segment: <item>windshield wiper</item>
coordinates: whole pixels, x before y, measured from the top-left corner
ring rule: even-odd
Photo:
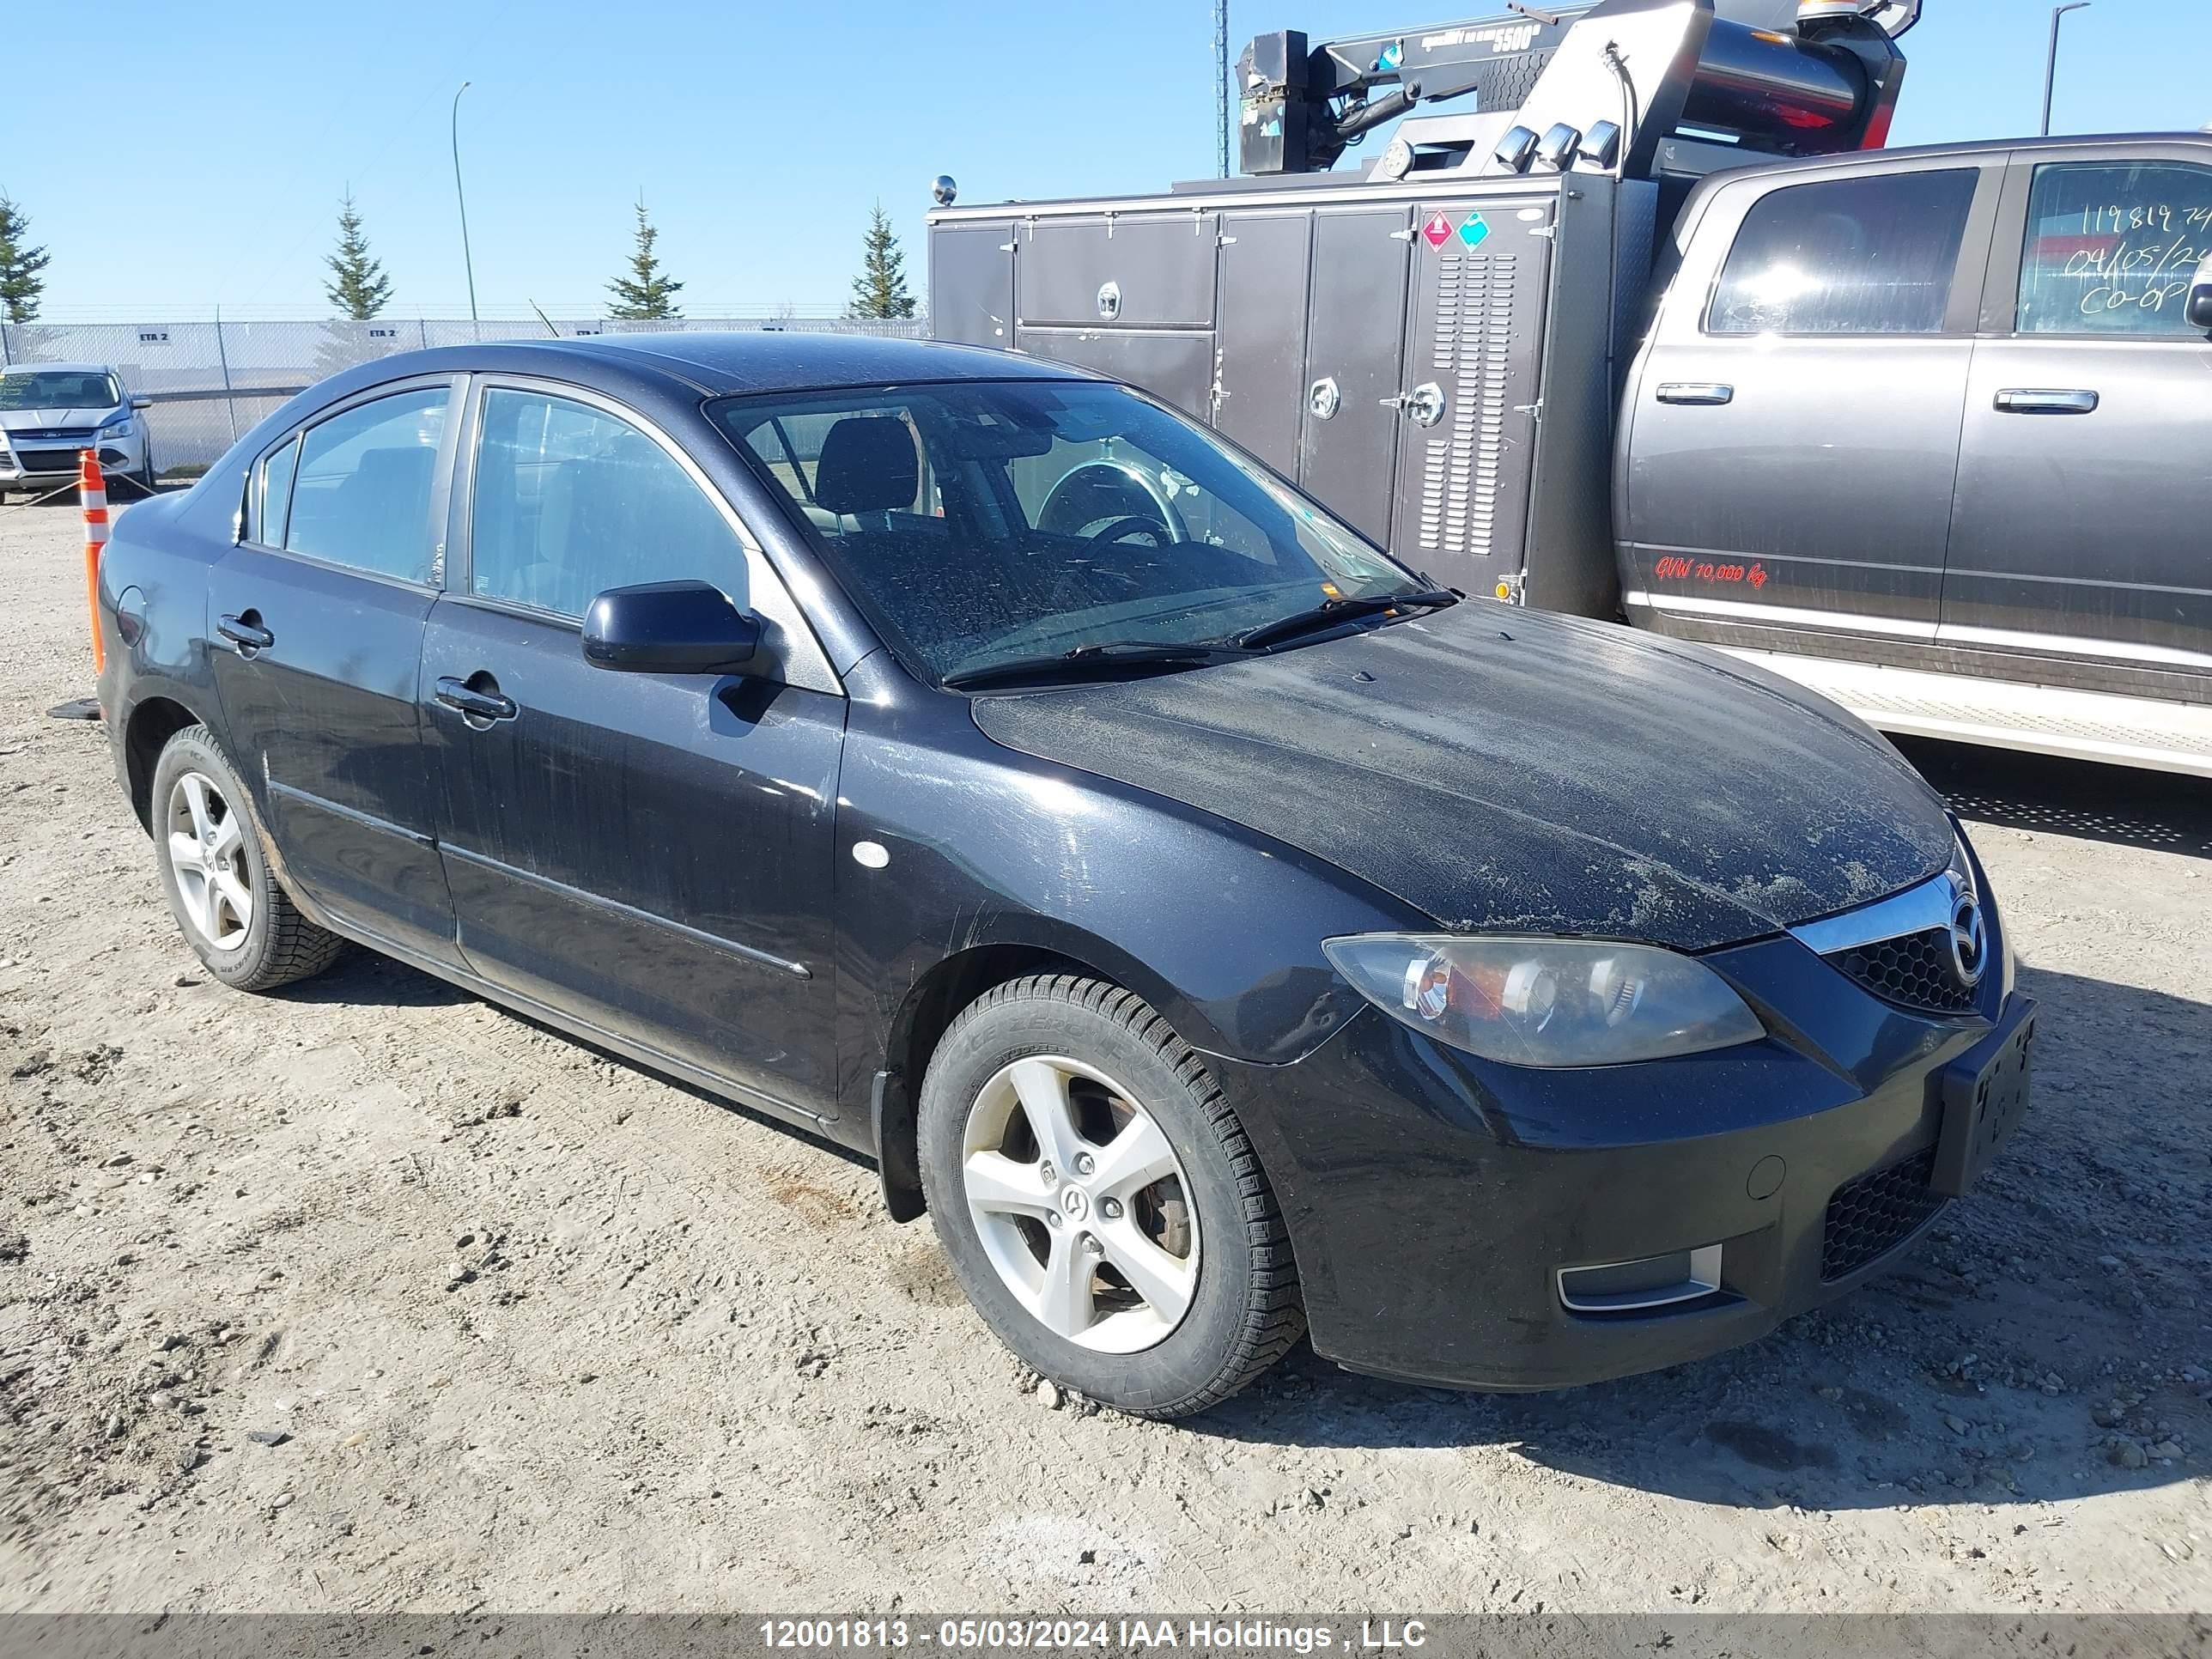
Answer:
[[[1456,603],[1460,596],[1444,588],[1430,588],[1389,595],[1330,599],[1312,608],[1255,627],[1233,636],[1232,644],[1248,650],[1262,649],[1312,632],[1334,627],[1351,619],[1403,608],[1413,609],[1438,608]]]
[[[1009,659],[944,677],[940,683],[949,689],[965,690],[992,684],[1020,682],[1064,682],[1108,677],[1129,670],[1155,667],[1169,669],[1203,665],[1239,659],[1248,653],[1239,646],[1221,644],[1109,641],[1079,646],[1062,653]]]

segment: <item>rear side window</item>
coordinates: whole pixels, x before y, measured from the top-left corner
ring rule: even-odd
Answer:
[[[1706,323],[1709,334],[1874,335],[1936,333],[1942,328],[1979,170],[1969,168],[1830,180],[1779,189],[1763,197],[1747,213],[1717,285]]]
[[[2053,164],[2036,168],[2031,191],[2015,328],[2021,333],[2203,337],[2185,319],[2186,297],[2197,264],[2212,248],[2212,168],[2175,162]]]
[[[741,606],[748,603],[746,555],[728,522],[685,471],[652,437],[618,417],[572,400],[532,392],[494,388],[485,393],[471,511],[471,592],[572,617],[580,617],[593,597],[610,586],[692,579],[715,584]]]
[[[248,539],[270,547],[283,547],[301,441],[296,435],[264,459],[255,476]]]
[[[430,514],[436,459],[447,416],[450,391],[443,386],[412,390],[355,406],[307,430],[301,438],[283,544],[287,550],[370,572],[426,584],[435,580],[435,555]]]

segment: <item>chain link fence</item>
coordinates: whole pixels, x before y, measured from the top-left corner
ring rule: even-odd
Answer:
[[[0,324],[0,367],[53,362],[97,363],[116,368],[130,394],[151,400],[147,416],[155,466],[164,472],[204,467],[220,457],[234,440],[294,393],[342,369],[403,351],[481,341],[544,339],[549,321],[530,319],[381,318],[368,321],[228,320],[153,325],[45,323]],[[873,320],[789,316],[738,319],[687,318],[661,322],[574,318],[549,319],[551,330],[564,338],[627,332],[788,331],[921,338],[927,331],[925,319]]]

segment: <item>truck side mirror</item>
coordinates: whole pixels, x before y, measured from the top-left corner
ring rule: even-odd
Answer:
[[[2212,333],[2212,254],[2208,254],[2196,269],[2185,302],[2185,318],[2191,326]]]

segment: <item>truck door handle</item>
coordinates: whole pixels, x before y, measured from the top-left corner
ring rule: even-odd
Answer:
[[[1656,400],[1664,404],[1686,405],[1724,405],[1732,403],[1734,390],[1731,385],[1719,383],[1672,382],[1658,384],[1656,392]]]
[[[1415,424],[1425,428],[1435,426],[1442,418],[1447,409],[1447,397],[1437,383],[1431,381],[1422,383],[1407,392],[1378,399],[1381,406],[1397,410]]]
[[[495,690],[481,690],[458,678],[447,677],[437,679],[435,694],[438,702],[457,710],[473,724],[514,719],[518,712],[517,703]]]
[[[1995,395],[1994,406],[1999,412],[2065,415],[2093,413],[2100,405],[2100,395],[2093,390],[2043,389],[2000,389]]]
[[[258,652],[270,648],[274,643],[274,634],[260,624],[257,613],[250,610],[242,615],[223,615],[219,619],[216,630],[219,635],[234,645],[242,657],[250,658]]]

